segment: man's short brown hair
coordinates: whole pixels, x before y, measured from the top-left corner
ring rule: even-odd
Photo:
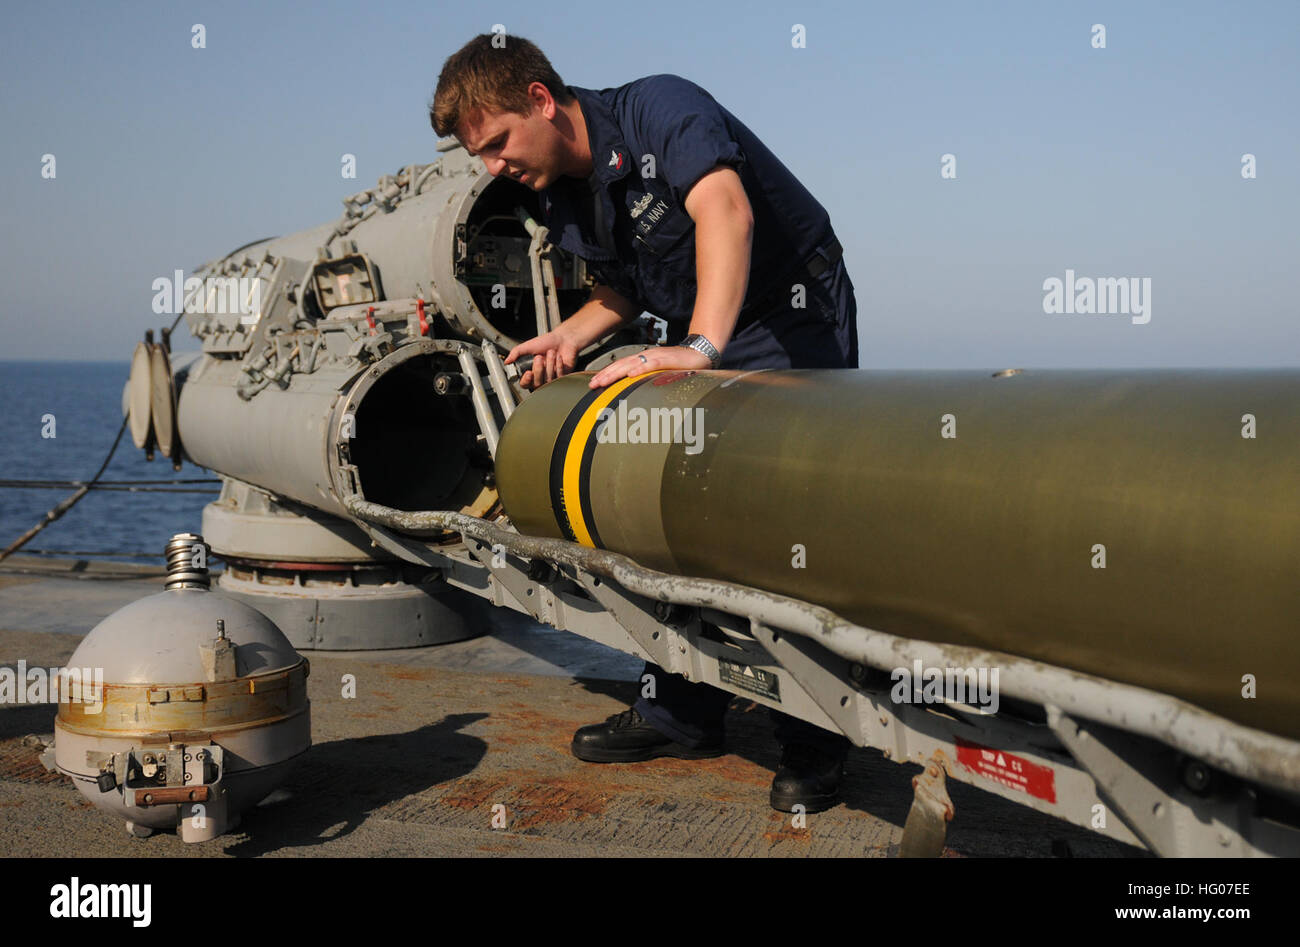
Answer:
[[[531,114],[533,104],[526,91],[533,82],[542,82],[558,102],[565,105],[573,99],[563,82],[539,48],[527,39],[495,33],[478,35],[447,59],[440,74],[433,101],[430,105],[430,122],[436,134],[441,137],[455,134],[461,122],[482,108],[525,115]]]

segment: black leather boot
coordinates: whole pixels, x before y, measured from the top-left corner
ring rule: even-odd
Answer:
[[[575,733],[571,749],[576,758],[591,762],[637,762],[665,756],[686,759],[714,758],[724,753],[721,739],[692,748],[677,742],[648,723],[636,709],[632,708],[610,717],[603,723],[584,726]]]
[[[845,754],[830,753],[806,743],[790,743],[784,747],[780,766],[772,782],[770,801],[772,808],[785,812],[794,812],[794,805],[802,805],[807,813],[823,812],[839,803],[839,788],[843,773]]]

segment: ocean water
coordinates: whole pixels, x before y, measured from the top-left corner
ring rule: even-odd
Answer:
[[[100,466],[121,424],[122,390],[129,371],[129,362],[0,362],[0,480],[89,480]],[[86,552],[147,553],[161,566],[164,543],[177,531],[199,531],[203,505],[216,498],[217,485],[186,485],[190,489],[213,492],[172,494],[152,492],[92,491],[62,517],[31,540],[19,554],[41,549]],[[46,511],[76,489],[0,488],[0,550],[42,519]],[[102,480],[182,479],[211,478],[212,473],[187,463],[178,473],[159,455],[150,463],[134,445],[127,430]],[[46,414],[54,416],[53,437],[43,437]]]

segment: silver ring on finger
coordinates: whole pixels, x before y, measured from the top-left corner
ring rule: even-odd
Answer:
[[[648,364],[648,360],[644,354],[639,354],[638,357],[643,364]]]

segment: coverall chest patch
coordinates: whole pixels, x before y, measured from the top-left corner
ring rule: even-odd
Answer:
[[[629,208],[629,214],[633,222],[634,229],[640,236],[645,237],[655,232],[660,223],[669,215],[670,207],[666,200],[653,194],[647,193],[631,201]]]

